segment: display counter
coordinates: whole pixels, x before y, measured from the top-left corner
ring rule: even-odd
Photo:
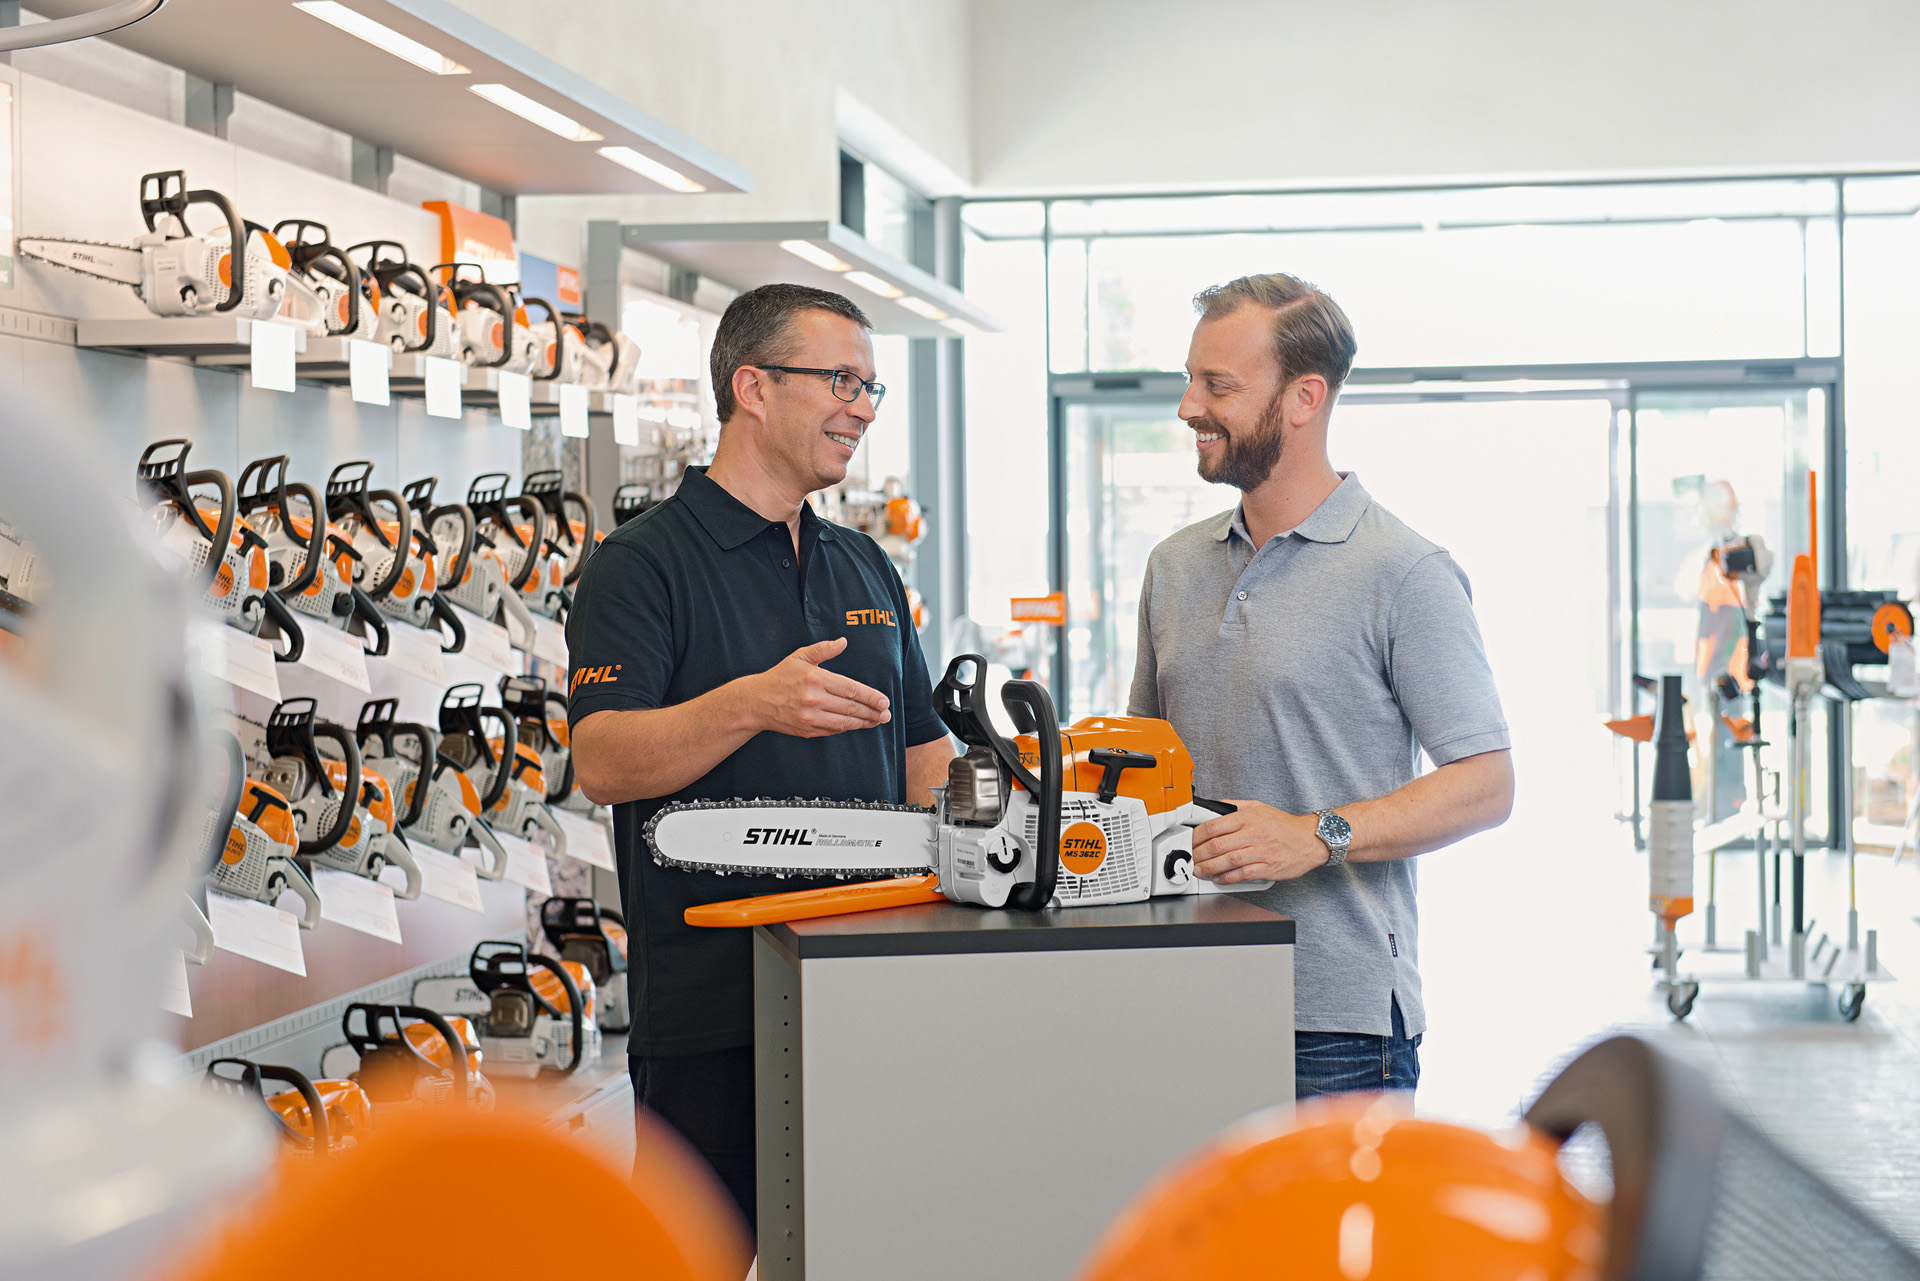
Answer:
[[[1029,914],[941,903],[759,927],[755,931],[759,1261],[760,1281],[943,1281],[1057,1281],[1070,1276],[1105,1226],[1161,1170],[1241,1116],[1293,1101],[1293,921],[1227,895]]]

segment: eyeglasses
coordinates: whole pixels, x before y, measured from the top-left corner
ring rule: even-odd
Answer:
[[[758,369],[787,373],[819,375],[832,379],[832,390],[835,397],[849,403],[856,401],[861,391],[865,390],[873,408],[877,410],[886,392],[886,387],[880,383],[859,378],[856,374],[842,370],[781,366],[757,365]]]

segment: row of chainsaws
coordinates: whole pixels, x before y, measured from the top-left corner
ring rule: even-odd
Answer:
[[[174,439],[154,443],[142,453],[136,471],[140,500],[163,549],[178,562],[202,604],[233,629],[275,640],[276,660],[299,661],[307,627],[326,626],[354,634],[374,657],[388,654],[390,620],[438,633],[443,652],[458,653],[466,645],[466,628],[454,606],[505,628],[514,647],[532,650],[536,615],[563,624],[571,607],[571,590],[602,537],[589,499],[564,487],[560,470],[532,471],[513,495],[505,472],[475,477],[463,502],[436,499],[437,477],[423,477],[398,490],[371,487],[372,462],[350,461],[333,468],[322,491],[289,477],[289,459],[283,454],[249,462],[236,483],[219,469],[188,470],[189,441]],[[32,545],[13,541],[0,525],[0,606],[21,612],[48,588]]]
[[[604,1031],[625,1031],[624,1014],[610,1019],[606,996],[617,989],[620,1011],[625,1010],[626,937],[619,917],[588,898],[551,898],[542,905],[542,929],[558,960],[514,940],[482,941],[470,953],[466,974],[419,979],[408,1004],[353,1003],[341,1015],[341,1042],[323,1052],[318,1079],[290,1067],[235,1057],[213,1059],[203,1072],[207,1087],[253,1100],[266,1111],[287,1153],[320,1158],[365,1144],[386,1117],[447,1103],[492,1111],[498,1096],[490,1077],[532,1079],[570,1075],[598,1065]]]
[[[230,316],[291,323],[313,335],[383,342],[398,353],[444,358],[596,391],[632,394],[640,388],[640,349],[630,336],[507,285],[488,282],[476,264],[417,265],[398,241],[373,240],[343,247],[332,243],[326,224],[296,217],[268,226],[242,218],[228,198],[218,191],[187,188],[183,170],[143,175],[138,204],[146,230],[128,246],[35,236],[18,240],[22,257],[133,288],[152,313],[162,317]],[[196,206],[211,213],[196,231],[188,219]]]

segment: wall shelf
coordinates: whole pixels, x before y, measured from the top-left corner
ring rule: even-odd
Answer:
[[[142,319],[82,319],[77,322],[76,347],[123,351],[150,356],[192,357],[203,363],[243,363],[250,357],[252,322],[235,316],[216,315],[192,317],[153,317]],[[295,355],[305,351],[307,335],[304,331],[295,331]]]

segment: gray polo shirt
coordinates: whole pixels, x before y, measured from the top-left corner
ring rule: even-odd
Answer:
[[[1450,557],[1379,506],[1351,473],[1300,526],[1255,550],[1238,508],[1194,524],[1163,541],[1150,555],[1140,602],[1138,656],[1128,711],[1169,720],[1194,756],[1196,793],[1213,798],[1250,797],[1298,815],[1381,797],[1415,779],[1422,750],[1438,766],[1511,745],[1472,609],[1467,579]],[[1389,1035],[1391,1001],[1397,997],[1409,1037],[1426,1027],[1417,963],[1416,859],[1320,868],[1247,897],[1297,920],[1296,1030]]]

